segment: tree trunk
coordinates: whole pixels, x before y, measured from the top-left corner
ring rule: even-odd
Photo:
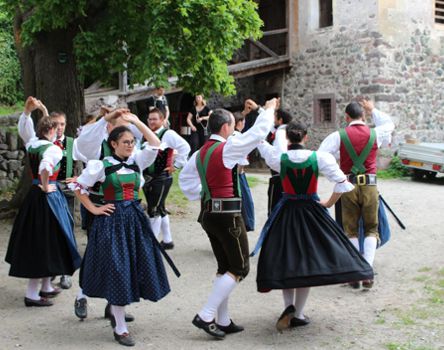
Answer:
[[[22,76],[25,96],[35,96],[45,104],[49,112],[56,111],[63,111],[67,117],[66,135],[74,136],[85,110],[83,87],[79,79],[73,49],[73,40],[78,31],[77,26],[73,25],[66,29],[38,33],[32,45],[23,47],[20,35],[23,18],[21,14],[17,14],[14,23],[14,30],[16,46],[22,69]],[[20,182],[16,194],[11,203],[11,207],[18,207],[21,203],[30,186],[29,171],[25,170]]]

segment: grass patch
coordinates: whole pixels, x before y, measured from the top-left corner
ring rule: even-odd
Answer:
[[[0,105],[0,116],[10,115],[15,113],[23,111],[24,105],[23,103],[19,103],[12,106],[10,106]]]
[[[429,272],[433,269],[430,267],[424,267],[422,268],[421,268],[417,271],[420,272]]]
[[[181,170],[176,170],[173,174],[173,183],[166,201],[167,208],[171,210],[175,214],[185,214],[189,201],[184,195],[179,186],[179,182],[178,177]]]
[[[249,187],[252,188],[263,182],[258,178],[254,176],[248,175],[247,174],[247,179]]]
[[[411,343],[411,342],[403,344],[400,344],[392,342],[393,343],[389,343],[385,344],[386,349],[391,350],[434,350],[433,348],[425,346],[417,346]]]
[[[428,276],[418,276],[412,279],[415,281],[420,282],[424,282],[428,280],[429,279]]]
[[[172,215],[181,215],[186,213],[187,207],[189,202],[187,198],[183,194],[179,187],[178,180],[179,172],[181,171],[176,170],[173,174],[173,183],[170,189],[170,191],[166,200],[166,208],[170,211]],[[139,190],[139,196],[142,202],[146,204],[147,203],[145,195],[143,190]]]

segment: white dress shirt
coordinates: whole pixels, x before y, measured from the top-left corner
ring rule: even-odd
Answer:
[[[317,151],[316,154],[319,171],[331,182],[336,183],[333,192],[340,193],[348,192],[354,189],[354,186],[348,181],[346,176],[340,169],[334,157],[329,153]],[[303,163],[312,155],[313,151],[304,149],[296,150],[289,150],[285,152],[280,151],[276,146],[272,146],[267,142],[263,142],[258,148],[267,165],[275,171],[280,172],[281,156],[283,153],[287,153],[290,161],[294,163]]]
[[[375,129],[377,140],[377,144],[378,148],[390,145],[391,141],[391,135],[395,127],[391,117],[375,108],[372,112],[372,119],[375,126],[374,131]],[[339,132],[335,131],[325,138],[319,147],[319,151],[327,152],[335,156],[336,160],[340,158],[340,154],[339,154],[341,142]],[[348,126],[355,125],[365,125],[365,122],[358,120],[350,122]]]
[[[107,122],[103,117],[95,123],[84,125],[78,139],[76,147],[77,151],[83,155],[83,157],[89,160],[100,159],[101,151],[101,146],[103,141],[108,139],[109,134],[107,130]],[[128,127],[133,134],[136,140],[140,141],[143,137],[143,135],[139,129],[132,124],[128,125]]]
[[[174,163],[174,168],[182,168],[186,164],[189,152],[190,152],[190,147],[186,140],[176,133],[174,130],[168,129],[163,135],[160,147],[161,149],[170,148],[177,152],[175,152]],[[166,128],[162,127],[156,131],[156,135]]]
[[[29,141],[33,139],[37,139],[35,132],[33,120],[29,115],[22,113],[20,116],[18,123],[18,131],[19,135],[23,140],[26,145]],[[83,155],[79,154],[78,149],[76,144],[78,139],[74,139],[73,146],[73,160],[79,160],[83,161]],[[65,135],[63,135],[59,140],[63,142]]]
[[[68,184],[68,186],[72,191],[80,190],[81,194],[89,194],[87,188],[92,187],[97,182],[104,182],[106,177],[105,174],[105,167],[102,160],[89,160],[86,167],[82,171],[81,175],[77,178],[76,182]],[[137,150],[124,162],[130,165],[135,163],[139,166],[140,172],[140,178],[141,182],[140,186],[142,187],[144,183],[144,179],[142,174],[143,170],[152,164],[156,159],[158,152],[158,148],[153,148],[146,144],[142,150]],[[116,172],[118,175],[130,174],[134,172],[134,170],[123,167]],[[120,162],[113,157],[105,157],[104,160],[106,160],[113,164],[119,164]]]
[[[263,141],[270,131],[274,120],[274,109],[270,108],[261,112],[253,126],[243,134],[234,137],[230,137],[226,140],[219,135],[215,134],[211,135],[209,139],[226,142],[223,150],[222,157],[224,166],[229,169],[233,169],[238,163],[245,159],[248,154],[259,145],[261,141]],[[198,152],[197,150],[187,162],[179,176],[179,186],[186,197],[190,200],[200,200],[201,183],[196,164],[196,156]]]

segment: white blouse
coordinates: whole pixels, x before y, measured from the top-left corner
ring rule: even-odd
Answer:
[[[334,157],[329,153],[317,151],[316,153],[318,166],[319,171],[331,182],[336,182],[333,192],[340,193],[348,192],[354,190],[354,185],[347,181],[347,177],[340,169]],[[272,146],[267,142],[263,142],[258,148],[267,165],[272,169],[278,172],[280,172],[281,157],[282,153],[287,153],[290,161],[297,163],[301,163],[307,160],[312,155],[313,151],[304,149],[298,150],[290,150],[286,152],[282,152],[276,147]]]
[[[80,190],[81,194],[89,194],[87,188],[92,187],[97,182],[104,182],[106,177],[105,174],[105,166],[101,160],[89,160],[86,167],[85,167],[75,183],[68,184],[68,187],[73,191]],[[143,173],[142,175],[143,170],[152,164],[156,159],[158,152],[158,148],[152,147],[146,142],[142,150],[137,150],[124,162],[129,165],[136,163],[140,167],[141,188],[144,183]],[[121,175],[130,174],[135,172],[131,169],[123,167],[116,172]],[[111,156],[103,159],[113,164],[119,164],[120,162]]]
[[[50,146],[43,152],[42,159],[39,165],[38,173],[41,174],[43,170],[48,171],[50,177],[52,176],[54,167],[60,162],[63,157],[63,152],[60,148],[49,141],[45,140],[40,140],[36,138],[32,138],[29,142],[26,143],[26,149],[32,148],[36,148],[41,146],[49,144]]]
[[[82,130],[78,137],[77,150],[85,158],[89,160],[100,159],[101,150],[101,146],[103,141],[108,139],[109,134],[107,130],[107,121],[103,118],[94,123],[85,125],[82,128]],[[140,130],[132,124],[129,124],[128,127],[133,134],[136,140],[141,140],[143,136]]]

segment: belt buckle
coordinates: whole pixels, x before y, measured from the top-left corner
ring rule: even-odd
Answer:
[[[214,212],[221,212],[223,208],[222,204],[222,200],[218,199],[212,199],[211,202],[211,211]]]
[[[366,175],[364,174],[360,174],[356,176],[356,182],[358,186],[366,185]]]

